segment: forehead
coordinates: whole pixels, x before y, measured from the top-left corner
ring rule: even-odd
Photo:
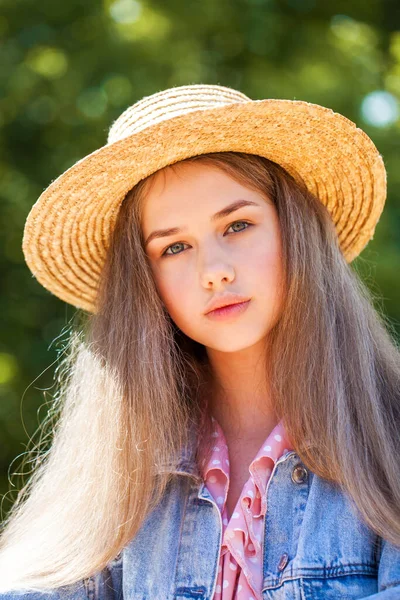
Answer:
[[[142,209],[142,214],[144,221],[157,217],[165,216],[171,213],[183,215],[195,211],[219,210],[227,200],[231,201],[245,192],[249,195],[259,196],[261,193],[239,182],[228,173],[216,166],[197,162],[192,163],[178,163],[164,168],[149,177],[143,192]]]

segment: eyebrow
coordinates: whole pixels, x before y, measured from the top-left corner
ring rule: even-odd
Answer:
[[[214,222],[223,218],[245,206],[254,206],[261,207],[258,203],[248,200],[240,199],[227,206],[213,215],[210,220]],[[174,235],[183,232],[184,228],[174,227],[172,228],[155,230],[148,236],[145,242],[145,248],[153,239],[166,237]]]

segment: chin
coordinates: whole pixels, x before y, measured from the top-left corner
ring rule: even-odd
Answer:
[[[257,345],[266,337],[264,335],[253,338],[244,339],[238,340],[237,335],[233,340],[226,336],[220,336],[224,338],[220,340],[215,339],[209,343],[205,343],[206,347],[212,350],[220,352],[230,353],[234,353],[242,351]]]

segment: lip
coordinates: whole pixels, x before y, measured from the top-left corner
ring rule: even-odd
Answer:
[[[250,300],[248,297],[245,297],[238,294],[232,293],[225,293],[225,294],[213,297],[207,306],[205,313],[206,315],[216,310],[224,307],[246,302]]]
[[[210,319],[219,320],[227,319],[235,317],[241,314],[247,309],[250,302],[250,299],[246,301],[228,305],[215,309],[207,313],[206,316],[210,318]]]

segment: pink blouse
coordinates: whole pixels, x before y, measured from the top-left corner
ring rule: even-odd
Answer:
[[[266,499],[265,494],[267,483],[272,471],[275,461],[288,451],[293,449],[286,438],[282,422],[278,423],[266,439],[249,467],[250,476],[244,487],[229,522],[227,516],[226,501],[229,484],[229,465],[228,450],[224,434],[216,419],[212,418],[215,429],[212,435],[216,438],[213,453],[207,465],[203,465],[202,474],[206,487],[216,502],[221,512],[223,531],[221,552],[215,594],[213,600],[262,600],[262,558],[264,518],[266,510]]]

